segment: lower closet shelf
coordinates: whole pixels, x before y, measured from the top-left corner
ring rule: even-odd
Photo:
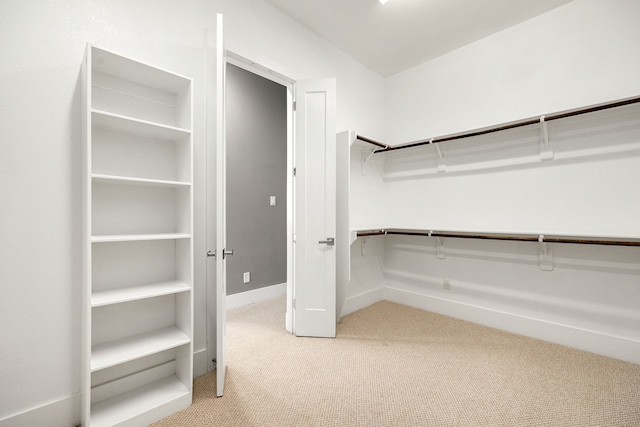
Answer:
[[[191,401],[190,390],[175,376],[168,377],[100,402],[93,404],[91,408],[91,423],[92,427],[113,426],[136,417],[142,416],[146,412],[167,405],[165,412],[168,415],[190,405]]]
[[[142,357],[190,343],[190,338],[177,327],[174,326],[120,340],[98,345],[92,348],[91,357],[91,371],[93,372]]]

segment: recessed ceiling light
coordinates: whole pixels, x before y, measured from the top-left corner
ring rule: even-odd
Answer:
[[[390,0],[379,0],[379,2],[383,5],[389,1]]]

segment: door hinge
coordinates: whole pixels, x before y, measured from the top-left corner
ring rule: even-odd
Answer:
[[[295,166],[293,169],[293,175],[295,178],[296,174],[297,171]]]
[[[292,308],[295,309],[296,309],[296,299],[293,299],[292,302]]]
[[[296,111],[297,109],[297,103],[295,100],[293,103],[293,111]]]

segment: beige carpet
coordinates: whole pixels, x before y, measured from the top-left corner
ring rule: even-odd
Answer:
[[[388,302],[382,302],[343,318],[338,328],[336,339],[295,338],[284,331],[285,300],[281,299],[231,310],[228,316],[228,363],[225,396],[215,398],[215,373],[195,379],[193,406],[153,425],[159,426],[640,426],[640,366],[507,333]]]

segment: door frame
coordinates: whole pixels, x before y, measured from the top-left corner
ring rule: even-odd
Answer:
[[[224,370],[227,364],[224,355],[224,342],[226,315],[224,302],[226,298],[226,286],[224,261],[220,257],[224,252],[224,246],[227,242],[224,237],[226,231],[222,229],[222,238],[220,234],[220,224],[225,228],[224,221],[219,220],[225,216],[226,185],[218,186],[221,178],[224,184],[225,153],[226,136],[224,130],[226,118],[225,80],[226,64],[230,63],[245,70],[285,86],[287,95],[287,196],[287,276],[285,330],[296,335],[295,305],[296,291],[296,234],[296,206],[300,201],[295,199],[296,189],[295,169],[296,163],[296,134],[300,131],[296,127],[296,100],[297,86],[306,87],[310,81],[297,80],[223,47],[221,42],[217,40],[218,52],[218,74],[222,75],[222,87],[218,87],[215,96],[217,108],[216,120],[218,121],[216,129],[218,145],[216,149],[224,158],[217,158],[216,181],[216,217],[216,230],[207,229],[207,235],[215,234],[217,251],[219,252],[216,262],[215,276],[208,268],[207,273],[207,294],[215,289],[214,294],[223,295],[216,302],[216,315],[219,325],[213,330],[207,332],[208,343],[216,342],[216,352]],[[217,395],[222,396],[225,371],[218,375]],[[333,79],[331,95],[335,104],[335,79]],[[211,174],[207,171],[207,187],[211,184]],[[207,225],[213,225],[208,212]],[[221,39],[221,22],[217,37]],[[207,191],[210,198],[213,191]],[[333,137],[336,129],[332,129]],[[319,243],[328,243],[321,240]],[[222,171],[219,170],[222,163]]]
[[[287,173],[287,181],[286,185],[287,203],[286,211],[287,219],[287,271],[285,328],[289,333],[294,333],[293,311],[294,281],[294,209],[295,205],[294,194],[294,183],[295,127],[294,107],[295,97],[295,80],[271,68],[265,66],[253,60],[229,50],[225,50],[224,54],[225,64],[231,64],[281,85],[286,88],[287,98],[286,112],[287,120],[287,159],[286,163]],[[226,102],[223,108],[226,108]]]

